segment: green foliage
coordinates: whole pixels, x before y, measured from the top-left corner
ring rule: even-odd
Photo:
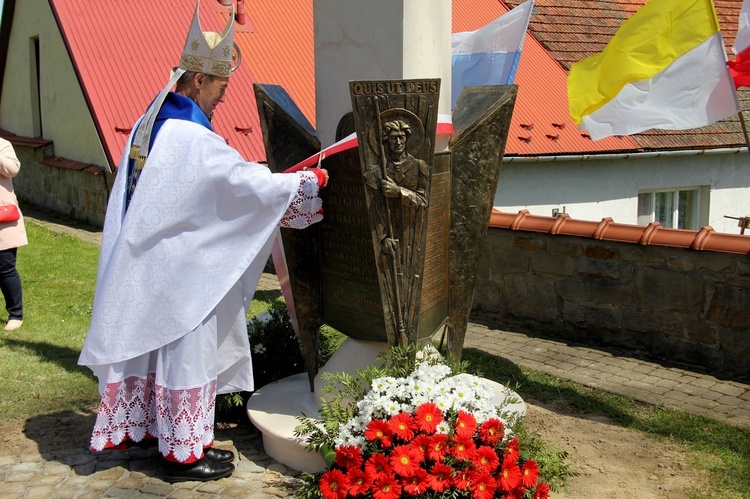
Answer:
[[[258,293],[260,300],[255,300],[251,311],[257,314],[248,320],[248,335],[252,353],[253,371],[255,386],[259,388],[289,376],[305,372],[304,360],[301,351],[301,344],[294,331],[286,304],[281,298],[267,299],[262,293]],[[251,394],[247,392],[238,392],[217,397],[216,408],[217,415],[223,420],[246,418],[244,407]],[[320,329],[318,360],[319,367],[329,360],[332,355],[347,337],[326,325]]]
[[[256,387],[260,387],[291,375],[305,372],[304,361],[301,352],[301,345],[293,329],[287,307],[283,301],[278,300],[271,303],[269,309],[265,312],[255,316],[248,321],[248,333],[252,353],[254,378]]]
[[[327,325],[323,325],[320,331],[320,336],[318,348],[318,367],[321,367],[327,363],[335,352],[348,337]]]

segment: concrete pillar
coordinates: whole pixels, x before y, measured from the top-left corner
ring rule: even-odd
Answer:
[[[452,0],[314,0],[314,24],[316,79],[316,128],[322,148],[335,142],[335,133],[340,120],[351,108],[348,84],[349,80],[368,80],[441,78],[439,113],[450,115],[451,77],[451,40]],[[443,150],[446,144],[436,144],[436,150]]]

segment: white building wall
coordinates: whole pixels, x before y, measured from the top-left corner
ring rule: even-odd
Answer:
[[[107,159],[69,56],[50,7],[49,0],[23,0],[16,3],[7,62],[0,101],[0,127],[21,136],[37,137],[40,131],[34,124],[33,104],[36,97],[32,95],[34,68],[33,38],[38,36],[40,55],[40,100],[41,129],[43,138],[54,141],[55,153],[59,156],[78,161],[106,167]]]
[[[540,160],[535,162],[504,160],[494,201],[494,208],[511,213],[526,209],[533,215],[551,216],[553,209],[568,213],[572,218],[584,220],[599,220],[610,216],[615,222],[637,225],[638,190],[709,186],[708,224],[719,232],[739,234],[738,221],[724,216],[740,217],[750,215],[750,153],[736,153],[649,157],[634,155],[626,159],[561,161]]]
[[[450,40],[452,3],[448,0],[383,0],[367,2],[346,0],[317,0],[313,3],[314,9],[315,59],[316,73],[316,132],[323,148],[335,143],[335,132],[342,117],[351,110],[349,80],[395,80],[429,78],[441,78],[439,113],[450,114],[451,72],[451,45]],[[435,145],[437,150],[443,150],[447,144],[447,138]]]

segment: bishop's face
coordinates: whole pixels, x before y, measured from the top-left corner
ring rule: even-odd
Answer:
[[[204,112],[210,121],[212,121],[214,112],[217,105],[225,101],[225,95],[229,80],[229,77],[210,76],[203,74],[199,74],[195,81],[197,93],[194,97],[194,101]]]

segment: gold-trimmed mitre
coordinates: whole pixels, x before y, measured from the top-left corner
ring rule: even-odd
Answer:
[[[193,18],[180,62],[179,67],[187,71],[193,71],[221,77],[229,77],[235,68],[232,63],[233,59],[234,11],[234,4],[227,24],[221,34],[213,32],[203,32],[200,25],[199,14],[200,0],[198,0]]]

